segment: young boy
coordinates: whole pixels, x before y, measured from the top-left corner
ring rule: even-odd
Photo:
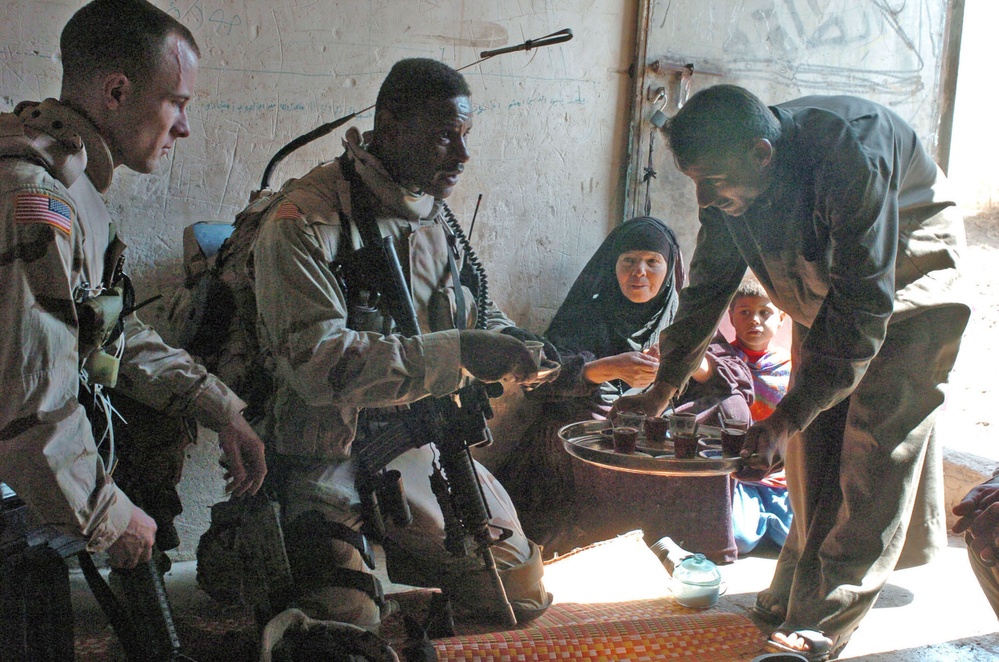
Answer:
[[[789,351],[777,346],[770,347],[770,343],[784,322],[785,314],[774,305],[760,283],[751,276],[747,276],[741,284],[729,307],[729,320],[735,330],[735,338],[730,344],[738,351],[752,372],[755,396],[751,409],[753,423],[767,418],[787,391],[791,365]]]
[[[784,322],[785,314],[774,305],[760,283],[753,276],[747,276],[742,282],[729,307],[729,319],[735,331],[735,337],[731,344],[748,366],[753,376],[754,400],[750,408],[753,423],[767,418],[787,391],[790,375],[791,361],[789,352],[778,346],[771,347],[770,343]],[[747,482],[737,481],[733,493],[733,528],[739,554],[745,554],[753,550],[764,537],[768,537],[781,547],[787,536],[792,516],[787,499],[787,490],[784,472],[780,471],[759,482]]]

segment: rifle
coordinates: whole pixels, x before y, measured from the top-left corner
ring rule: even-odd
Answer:
[[[25,586],[13,591],[16,582],[4,582],[4,603],[0,608],[6,621],[3,628],[3,651],[13,658],[23,651],[25,659],[68,659],[72,657],[72,618],[66,558],[76,555],[83,574],[119,639],[129,662],[144,662],[191,659],[183,655],[162,580],[156,566],[155,558],[128,571],[122,571],[122,586],[128,606],[124,607],[100,574],[83,540],[60,533],[50,526],[39,525],[22,500],[1,483],[4,492],[0,512],[0,563],[5,569],[18,568]]]
[[[360,450],[358,489],[376,534],[385,534],[378,494],[387,495],[396,506],[390,510],[397,523],[404,524],[407,512],[399,510],[398,503],[406,504],[400,490],[378,489],[387,483],[398,485],[386,472],[379,473],[390,461],[410,448],[433,442],[439,452],[439,467],[435,465],[431,479],[433,490],[444,515],[446,549],[458,558],[476,558],[487,571],[491,591],[495,596],[493,615],[503,627],[514,627],[517,621],[498,573],[492,552],[491,519],[470,453],[470,447],[492,441],[485,421],[493,415],[488,400],[502,393],[502,385],[497,392],[481,382],[474,381],[452,394],[437,398],[425,398],[410,404],[406,413]],[[420,336],[419,323],[392,238],[387,236],[375,244],[367,243],[364,248],[379,252],[377,261],[363,260],[368,264],[379,264],[384,268],[369,270],[400,333],[406,336]],[[513,533],[505,530],[501,540]]]
[[[81,552],[78,557],[83,574],[123,646],[128,662],[141,662],[191,660],[181,652],[181,644],[176,628],[162,578],[159,571],[154,549],[154,556],[148,562],[141,562],[129,570],[117,570],[121,579],[122,596],[116,596],[100,575],[89,553]]]

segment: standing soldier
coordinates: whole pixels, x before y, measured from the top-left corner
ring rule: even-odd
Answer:
[[[0,340],[0,380],[5,392],[0,407],[0,477],[23,499],[40,522],[85,540],[88,551],[107,551],[113,568],[129,568],[151,558],[157,524],[122,492],[98,451],[90,421],[81,402],[85,393],[99,393],[109,386],[157,410],[193,417],[217,432],[228,464],[227,490],[240,496],[258,490],[266,472],[262,443],[241,415],[245,403],[183,351],[169,347],[134,315],[131,286],[122,269],[124,244],[117,236],[102,197],[110,186],[114,169],[121,164],[140,173],[151,173],[177,140],[190,134],[185,108],[193,93],[200,52],[187,28],[144,0],[95,0],[75,13],[60,36],[64,72],[61,98],[19,104],[13,113],[0,115],[0,277],[5,285],[0,296],[0,315],[7,323]]]

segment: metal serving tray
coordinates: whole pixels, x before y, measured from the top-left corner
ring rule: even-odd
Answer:
[[[637,452],[633,454],[615,453],[609,431],[612,427],[609,421],[588,420],[567,425],[559,429],[559,435],[567,452],[574,457],[594,465],[609,469],[634,473],[680,476],[708,476],[729,474],[740,469],[745,461],[740,457],[728,458],[722,457],[720,449],[720,428],[709,426],[699,426],[699,449],[696,458],[679,459],[674,456],[672,443],[667,436],[665,444],[647,442],[643,430],[639,431]]]

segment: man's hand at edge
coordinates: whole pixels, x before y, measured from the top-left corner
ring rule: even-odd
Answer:
[[[612,406],[608,418],[613,419],[619,412],[626,411],[642,412],[647,416],[657,416],[665,409],[676,390],[673,386],[660,382],[656,382],[646,391],[632,396],[623,396],[617,399]]]
[[[771,416],[755,424],[748,430],[740,455],[745,461],[745,466],[734,475],[742,480],[759,480],[779,469],[782,465],[789,437],[794,433],[794,427],[790,420],[778,408]]]
[[[999,478],[993,478],[971,489],[965,497],[953,507],[952,513],[960,518],[953,528],[954,533],[966,532],[969,546],[987,566],[992,566],[999,562]]]
[[[238,497],[247,494],[256,494],[262,484],[267,472],[263,442],[241,414],[231,418],[230,424],[218,433],[219,444],[223,452],[222,464],[225,468],[226,492]]]
[[[127,527],[114,543],[107,550],[111,568],[129,569],[135,567],[138,563],[150,561],[157,528],[155,521],[140,508],[135,505]]]

